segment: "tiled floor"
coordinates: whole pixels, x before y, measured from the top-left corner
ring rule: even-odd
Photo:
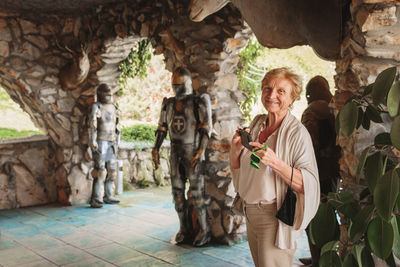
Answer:
[[[54,205],[50,205],[35,207],[0,211],[0,266],[139,266],[247,266],[254,266],[251,257],[248,245],[246,241],[230,246],[213,244],[200,248],[195,248],[187,245],[181,246],[171,244],[170,240],[177,231],[179,223],[171,200],[170,187],[152,189],[144,189],[126,193],[120,196],[121,205],[106,205],[100,209],[90,209],[88,205],[69,207]],[[299,264],[297,258],[309,256],[307,240],[304,234],[298,241],[298,248],[295,255],[295,263]]]

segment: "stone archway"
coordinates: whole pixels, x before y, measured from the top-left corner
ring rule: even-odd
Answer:
[[[245,26],[239,12],[229,6],[200,24],[189,20],[187,10],[188,1],[183,1],[170,1],[156,4],[137,1],[128,4],[116,3],[86,10],[83,14],[72,15],[54,14],[46,18],[35,19],[27,13],[7,12],[0,14],[0,83],[10,95],[30,116],[37,126],[49,135],[49,147],[53,156],[50,172],[51,183],[55,184],[55,193],[57,201],[66,204],[80,204],[87,203],[90,197],[92,184],[90,171],[92,166],[88,149],[88,132],[87,115],[94,98],[96,86],[100,83],[108,83],[116,92],[118,88],[117,79],[119,75],[118,65],[128,54],[135,43],[142,38],[149,38],[157,54],[164,54],[167,69],[171,71],[178,66],[186,66],[191,72],[195,91],[201,93],[206,92],[210,94],[213,105],[214,127],[219,134],[217,138],[211,140],[207,153],[206,193],[209,197],[209,212],[213,235],[216,239],[226,242],[239,238],[244,231],[242,218],[233,216],[229,209],[233,199],[234,193],[227,161],[230,144],[231,134],[239,123],[241,114],[236,102],[242,95],[237,89],[237,81],[234,73],[238,58],[237,54],[246,44],[250,34],[249,28]],[[66,92],[60,85],[59,71],[72,60],[71,50],[78,54],[82,45],[90,48],[89,53],[90,68],[86,80],[75,89]]]

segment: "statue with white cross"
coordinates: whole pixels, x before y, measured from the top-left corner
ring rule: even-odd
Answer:
[[[212,125],[210,96],[206,94],[199,96],[193,94],[191,75],[187,69],[180,67],[173,72],[172,81],[172,86],[176,97],[164,98],[162,105],[159,123],[156,133],[156,139],[152,154],[155,167],[158,168],[159,162],[159,150],[165,137],[169,132],[171,144],[170,162],[171,174],[172,192],[173,198],[180,223],[180,228],[175,237],[176,244],[183,243],[192,242],[194,246],[202,246],[210,241],[211,236],[207,219],[207,214],[204,198],[204,179],[202,171],[203,167],[204,155],[211,133]],[[186,198],[185,193],[185,184],[188,179],[190,184],[190,197]],[[195,212],[197,216],[192,216],[188,202],[192,204]],[[193,217],[197,218],[196,222],[191,221]],[[199,229],[194,229],[193,225],[197,225]]]

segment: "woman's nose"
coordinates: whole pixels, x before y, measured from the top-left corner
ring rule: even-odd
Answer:
[[[274,90],[269,90],[266,95],[267,95],[268,98],[274,98],[276,95],[276,91]]]

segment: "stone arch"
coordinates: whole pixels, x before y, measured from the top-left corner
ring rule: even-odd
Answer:
[[[171,71],[178,66],[185,66],[192,72],[194,91],[209,93],[213,102],[214,127],[219,134],[217,138],[212,139],[206,154],[207,162],[206,183],[212,232],[215,238],[225,242],[239,238],[244,231],[242,218],[231,215],[229,207],[233,200],[234,194],[228,163],[231,134],[239,123],[241,114],[237,102],[241,97],[234,72],[238,59],[238,53],[246,44],[251,32],[244,24],[239,12],[230,6],[200,23],[196,23],[189,20],[186,7],[189,1],[170,1],[156,4],[145,1],[138,1],[130,4],[116,3],[80,13],[76,16],[59,14],[53,14],[46,19],[27,17],[22,13],[7,13],[0,16],[0,83],[17,103],[27,112],[38,127],[49,134],[51,151],[54,151],[52,181],[56,186],[57,201],[66,204],[82,204],[88,202],[91,192],[91,171],[92,165],[88,148],[88,132],[87,115],[94,98],[96,86],[102,82],[109,84],[114,90],[118,89],[117,79],[119,75],[118,65],[128,54],[132,46],[142,38],[149,38],[157,54],[164,54],[167,69]],[[66,91],[61,88],[59,77],[60,69],[72,60],[71,50],[78,54],[82,44],[90,47],[89,54],[90,67],[87,78],[74,90]]]

